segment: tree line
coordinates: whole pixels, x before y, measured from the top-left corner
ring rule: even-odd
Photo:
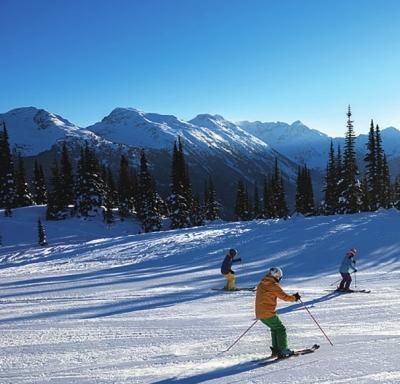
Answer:
[[[47,220],[59,220],[71,215],[86,217],[102,214],[105,222],[111,224],[118,216],[121,220],[136,216],[145,232],[161,230],[162,220],[167,219],[170,229],[196,226],[219,219],[221,205],[218,201],[211,175],[205,183],[202,198],[192,190],[189,168],[185,159],[182,140],[178,137],[172,148],[170,194],[164,200],[159,194],[144,151],[140,154],[140,163],[137,169],[131,166],[126,156],[121,155],[118,172],[114,175],[109,166],[102,165],[97,158],[94,150],[86,144],[81,150],[76,169],[72,166],[67,144],[63,143],[59,157],[51,169],[51,174],[46,178],[41,165],[35,160],[32,181],[27,183],[22,155],[11,156],[8,134],[4,121],[0,133],[0,208],[4,208],[5,215],[10,217],[13,208],[39,204],[47,204]],[[271,175],[265,175],[261,188],[255,181],[251,196],[243,179],[238,180],[234,210],[234,219],[239,220],[286,218],[295,212],[305,215],[320,215],[345,214],[393,207],[400,208],[400,180],[391,183],[387,160],[383,148],[379,126],[371,122],[365,156],[365,175],[361,178],[356,159],[355,146],[355,135],[350,105],[347,114],[347,128],[343,150],[338,146],[336,151],[331,141],[325,176],[322,202],[315,205],[311,173],[306,164],[298,168],[296,184],[295,209],[290,214],[287,203],[283,179],[276,159]]]
[[[400,209],[400,180],[399,176],[392,184],[386,156],[384,152],[379,125],[375,125],[372,119],[369,132],[366,153],[363,159],[365,163],[365,175],[361,177],[356,159],[355,144],[355,135],[350,105],[347,112],[347,127],[343,153],[339,145],[336,151],[331,140],[324,182],[324,198],[319,204],[315,205],[311,174],[306,165],[300,166],[298,170],[296,184],[295,208],[294,212],[308,216],[319,215],[348,214],[367,211],[374,211],[380,208],[395,208]],[[235,215],[237,220],[249,220],[261,218],[287,218],[288,212],[283,183],[276,161],[274,171],[271,177],[265,180],[262,197],[261,198],[256,183],[252,202],[242,180],[238,181]]]
[[[29,185],[26,179],[24,164],[21,155],[11,156],[8,132],[4,121],[0,133],[0,208],[4,208],[5,216],[12,216],[12,208],[43,204],[47,205],[47,220],[60,220],[72,215],[85,218],[101,214],[108,225],[115,221],[117,215],[122,220],[133,216],[140,221],[144,232],[161,230],[162,218],[167,218],[171,229],[195,226],[219,219],[220,206],[216,198],[216,193],[211,176],[206,182],[203,199],[192,192],[188,166],[185,160],[182,143],[179,137],[174,144],[172,154],[170,194],[165,200],[157,192],[156,180],[152,177],[144,150],[140,156],[140,163],[138,169],[131,167],[126,157],[122,154],[116,179],[110,168],[100,163],[93,148],[87,144],[81,149],[78,163],[74,171],[67,145],[63,142],[60,155],[51,169],[51,173],[47,179],[37,159],[34,164],[33,179]]]

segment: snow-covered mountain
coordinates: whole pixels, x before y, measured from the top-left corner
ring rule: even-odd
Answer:
[[[100,122],[86,128],[92,131],[97,135],[115,143],[120,143],[147,149],[164,150],[171,151],[172,147],[178,136],[182,138],[185,151],[195,157],[216,157],[223,161],[232,159],[254,161],[254,167],[261,171],[265,170],[265,164],[269,165],[275,157],[281,158],[284,174],[290,174],[292,165],[266,143],[234,124],[226,120],[222,116],[203,114],[187,122],[174,116],[142,112],[132,108],[116,108]],[[238,165],[232,163],[232,168]]]
[[[43,109],[39,109],[32,107],[25,107],[12,110],[6,113],[0,114],[0,122],[4,121],[8,130],[10,143],[12,150],[19,152],[24,156],[34,156],[51,149],[54,145],[63,140],[72,141],[76,140],[98,146],[102,144],[106,144],[104,140],[90,131],[79,127],[58,115],[54,114]]]
[[[0,343],[0,383],[26,384],[157,384],[230,384],[234,383],[271,384],[349,384],[398,384],[400,379],[400,369],[398,360],[400,295],[400,246],[398,238],[399,211],[394,209],[358,214],[222,223],[193,228],[152,233],[133,234],[137,229],[131,221],[117,222],[109,228],[99,219],[84,221],[73,217],[60,222],[45,222],[45,206],[15,209],[13,217],[7,218],[0,209],[0,229],[3,245],[0,249]],[[288,293],[300,292],[302,303],[278,302],[278,313],[287,330],[289,348],[299,348],[318,343],[321,347],[316,353],[265,364],[258,361],[270,354],[271,337],[268,328],[259,321],[227,352],[229,347],[254,323],[254,292],[221,292],[210,289],[223,287],[225,280],[220,273],[221,262],[231,246],[239,250],[243,262],[233,265],[238,287],[256,286],[272,265],[283,268],[282,288]],[[358,248],[356,287],[370,289],[371,293],[340,294],[333,291],[339,279],[338,269],[345,252],[351,247]],[[49,246],[37,246],[37,218],[45,224]],[[333,344],[329,344],[321,329]]]
[[[255,181],[261,182],[266,174],[271,172],[277,158],[283,176],[286,181],[289,195],[293,195],[294,183],[297,165],[264,142],[233,123],[227,121],[220,116],[200,115],[188,122],[174,116],[142,112],[132,108],[117,108],[99,122],[84,129],[77,126],[59,116],[43,110],[31,107],[16,109],[0,115],[0,120],[5,122],[8,130],[12,149],[32,159],[37,158],[49,167],[53,165],[61,144],[65,140],[73,153],[73,162],[79,158],[79,149],[85,142],[95,148],[102,162],[108,164],[116,171],[119,166],[120,155],[125,154],[133,165],[137,164],[141,150],[145,149],[152,171],[162,195],[166,196],[169,192],[171,157],[173,145],[177,138],[181,136],[194,190],[202,196],[204,189],[204,182],[212,175],[217,192],[225,208],[224,214],[230,216],[234,205],[238,180],[242,179],[252,188]]]
[[[262,140],[282,154],[294,161],[300,164],[307,164],[308,167],[321,170],[326,169],[328,154],[332,139],[336,150],[339,145],[343,151],[344,146],[344,138],[340,137],[332,138],[317,130],[309,128],[300,121],[296,121],[291,124],[280,122],[263,122],[257,121],[253,122],[245,121],[240,121],[238,125]],[[400,131],[393,127],[389,127],[381,131],[382,142],[384,149],[389,161],[395,162],[400,156]],[[360,161],[362,160],[365,154],[368,138],[368,134],[361,134],[356,137],[356,152]]]
[[[325,168],[331,138],[315,129],[311,129],[305,125],[300,121],[296,121],[290,125],[283,122],[265,122],[255,121],[257,122],[241,121],[238,125],[270,145],[278,151],[299,164],[307,163],[310,168]]]

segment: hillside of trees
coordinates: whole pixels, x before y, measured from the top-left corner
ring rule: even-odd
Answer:
[[[182,140],[178,137],[172,149],[172,160],[170,170],[170,194],[163,199],[157,191],[157,181],[152,176],[145,152],[141,152],[139,168],[131,167],[127,158],[122,154],[117,174],[98,160],[93,149],[86,144],[80,151],[80,157],[75,170],[71,163],[67,145],[63,143],[62,150],[49,175],[45,175],[41,164],[35,161],[32,180],[27,180],[22,155],[11,153],[7,128],[3,121],[0,133],[0,205],[6,216],[11,216],[13,208],[32,205],[47,204],[47,220],[61,220],[71,215],[84,218],[101,214],[106,224],[112,224],[117,217],[120,221],[132,216],[139,220],[145,233],[160,230],[162,220],[167,219],[171,229],[197,226],[219,219],[224,202],[219,200],[211,175],[204,182],[204,192],[200,195],[193,192],[190,177],[190,171],[185,159]],[[360,176],[355,153],[355,134],[349,106],[344,148],[335,148],[331,142],[327,163],[322,202],[315,202],[311,174],[306,164],[298,168],[294,211],[290,212],[286,201],[285,188],[277,159],[272,174],[266,174],[261,186],[255,180],[252,186],[246,185],[245,180],[238,180],[236,190],[231,192],[235,195],[234,220],[249,220],[265,218],[286,218],[291,214],[315,215],[349,214],[364,211],[373,211],[380,208],[400,208],[400,177],[391,178],[382,143],[379,126],[372,121],[364,159],[366,172]]]

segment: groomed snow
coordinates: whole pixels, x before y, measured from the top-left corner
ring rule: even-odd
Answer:
[[[398,234],[400,212],[393,210],[351,215],[218,224],[183,230],[137,235],[138,227],[132,222],[117,223],[110,228],[95,220],[83,223],[74,218],[58,223],[44,221],[50,245],[45,248],[36,246],[36,219],[44,216],[44,206],[14,210],[14,218],[7,219],[0,210],[0,230],[4,246],[0,248],[0,362],[0,383],[97,383],[274,383],[285,384],[400,383],[399,345],[400,279],[399,270],[400,240]],[[258,322],[229,352],[224,352],[254,321],[254,292],[225,293],[210,290],[224,285],[219,268],[225,253],[231,246],[238,249],[243,262],[234,265],[238,286],[255,286],[270,266],[277,265],[284,269],[283,287],[288,293],[300,292],[303,300],[334,344],[330,345],[301,304],[280,303],[280,315],[287,328],[290,346],[294,348],[320,343],[321,349],[315,353],[264,366],[253,361],[269,354],[270,337],[267,328]],[[357,287],[372,289],[370,294],[337,295],[331,291],[338,277],[337,268],[348,247],[359,249]]]

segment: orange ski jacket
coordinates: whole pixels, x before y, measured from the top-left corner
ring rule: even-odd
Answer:
[[[256,318],[259,319],[268,318],[272,317],[276,315],[277,299],[278,298],[285,301],[291,302],[295,302],[296,300],[294,295],[290,295],[284,292],[277,281],[271,276],[266,275],[261,281],[258,285],[256,291],[255,310]]]

